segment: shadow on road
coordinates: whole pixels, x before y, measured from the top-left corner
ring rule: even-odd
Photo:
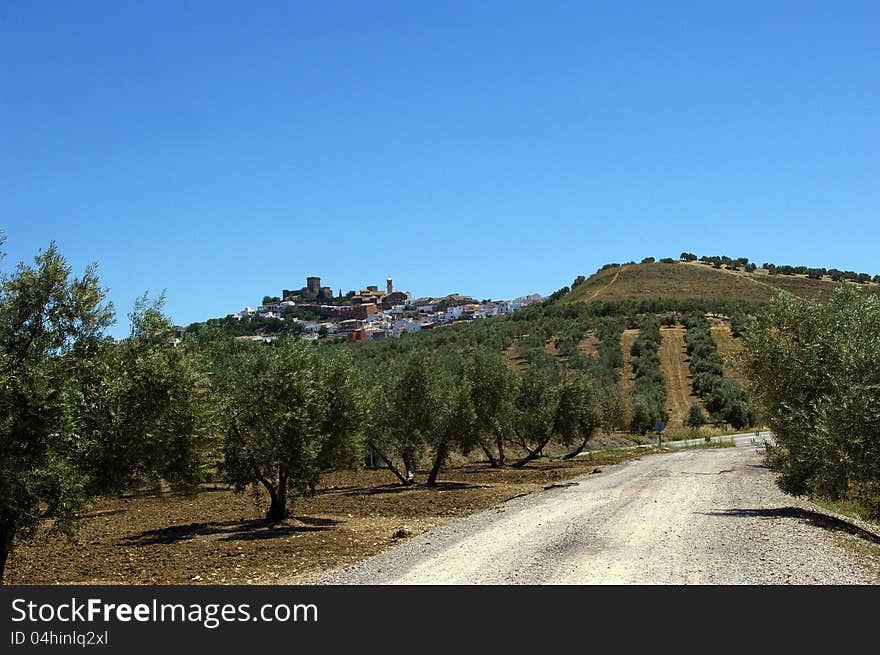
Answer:
[[[759,517],[764,518],[793,518],[830,531],[847,533],[875,544],[880,545],[880,535],[860,527],[851,522],[818,512],[790,506],[786,507],[763,509],[753,509],[737,508],[704,513],[710,516]]]

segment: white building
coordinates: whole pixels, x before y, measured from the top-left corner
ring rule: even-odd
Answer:
[[[403,319],[394,323],[394,325],[391,331],[392,336],[397,337],[401,336],[404,332],[408,333],[412,333],[421,331],[421,322],[413,319]]]
[[[456,306],[447,308],[444,313],[440,315],[440,319],[442,323],[447,323],[452,321],[461,319],[463,312],[464,307],[460,305]]]

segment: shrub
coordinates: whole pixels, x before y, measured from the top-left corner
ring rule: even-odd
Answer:
[[[779,447],[774,453],[774,464],[781,474],[780,485],[787,492],[841,499],[855,493],[868,498],[876,514],[880,513],[880,343],[880,298],[844,285],[835,290],[830,303],[824,304],[783,294],[778,295],[745,336],[747,369]]]

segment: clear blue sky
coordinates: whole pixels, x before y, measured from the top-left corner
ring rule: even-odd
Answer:
[[[8,234],[6,268],[54,240],[77,270],[94,260],[123,321],[137,295],[167,289],[168,311],[178,324],[226,314],[314,275],[343,292],[394,277],[398,287],[423,295],[458,291],[492,299],[553,290],[607,262],[677,255],[683,250],[880,273],[880,2],[543,2],[4,2],[0,8],[0,226]]]

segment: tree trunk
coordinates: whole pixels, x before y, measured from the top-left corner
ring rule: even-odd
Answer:
[[[415,484],[414,476],[415,468],[412,458],[408,456],[404,456],[403,458],[405,479],[403,484],[410,485]]]
[[[481,442],[480,447],[486,456],[492,468],[499,468],[499,465],[496,459],[491,452],[486,446],[486,445]]]
[[[287,498],[288,474],[279,470],[279,481],[277,491],[277,508],[270,508],[268,519],[275,521],[280,521],[286,519],[288,515]]]
[[[0,523],[0,585],[4,584],[4,578],[5,568],[10,552],[11,552],[15,529],[13,521],[6,520]]]
[[[439,445],[434,457],[432,468],[429,474],[427,482],[427,486],[432,487],[436,486],[436,481],[440,470],[448,455],[449,448],[447,443],[444,442]]]
[[[60,498],[56,497],[51,500],[42,515],[42,518],[53,518],[60,504]]]
[[[592,435],[588,435],[579,446],[573,451],[567,454],[562,458],[565,460],[570,460],[579,455],[585,448],[587,443]]]
[[[505,463],[504,441],[504,437],[499,432],[496,436],[496,444],[498,451],[498,467],[504,467],[506,462]]]
[[[511,465],[516,468],[522,468],[529,462],[537,458],[543,449],[550,442],[550,437],[533,450],[525,449],[528,451],[528,455],[520,460]]]
[[[286,516],[286,484],[282,485],[280,478],[277,487],[266,477],[258,472],[258,479],[267,490],[270,496],[270,506],[266,515],[267,520],[275,522],[283,520]]]
[[[401,472],[383,452],[378,449],[372,441],[368,442],[368,444],[385,463],[387,468],[395,475],[402,484],[408,484],[406,477]]]
[[[0,585],[4,585],[4,578],[5,568],[9,553],[9,549],[4,544],[0,544]]]

